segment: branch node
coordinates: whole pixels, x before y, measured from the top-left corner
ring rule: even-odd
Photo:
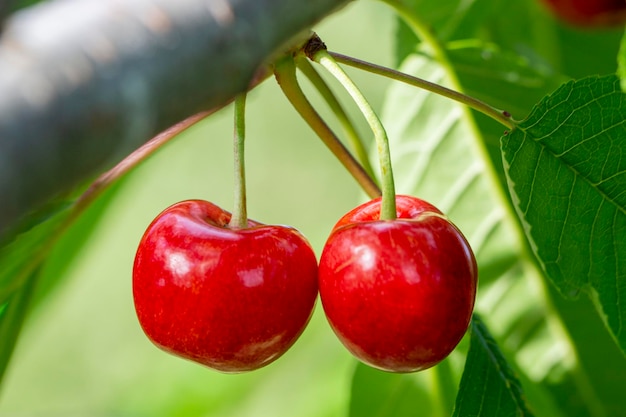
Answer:
[[[304,44],[303,51],[304,53],[309,59],[314,60],[313,57],[318,51],[323,50],[328,50],[325,44],[318,35],[314,32],[305,45]]]

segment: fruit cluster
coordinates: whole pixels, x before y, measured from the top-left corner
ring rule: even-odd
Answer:
[[[283,355],[302,333],[312,315],[318,293],[330,325],[340,340],[353,355],[370,366],[392,372],[410,372],[425,369],[438,363],[454,349],[467,329],[473,309],[477,282],[477,267],[471,248],[459,230],[433,205],[414,197],[398,195],[396,199],[397,219],[380,221],[381,199],[374,199],[347,213],[334,227],[322,251],[319,266],[312,248],[303,235],[291,227],[261,224],[250,220],[245,229],[229,225],[231,214],[206,201],[194,200],[180,202],[166,209],[151,223],[140,242],[133,269],[133,296],[139,321],[148,338],[159,347],[173,354],[227,373],[245,372],[265,366]]]
[[[378,148],[382,188],[363,169],[364,161],[354,161],[348,151],[334,153],[373,199],[344,215],[334,227],[323,249],[319,263],[307,239],[292,227],[264,225],[247,219],[244,158],[245,126],[245,93],[235,99],[235,208],[232,214],[206,201],[194,200],[181,202],[166,209],[151,223],[140,242],[133,269],[133,296],[139,321],[146,335],[159,347],[171,353],[223,372],[245,372],[263,367],[283,355],[301,335],[312,316],[318,294],[331,327],[339,339],[354,356],[372,367],[391,372],[413,372],[431,367],[443,360],[457,345],[467,330],[473,310],[477,283],[477,265],[470,246],[459,230],[434,206],[418,198],[396,194],[386,131],[371,106],[352,81],[327,51],[323,42],[314,34],[300,52],[327,69],[348,91],[372,128]],[[290,52],[273,64],[276,79],[290,101],[331,150],[344,149],[302,93],[295,76],[296,58]]]

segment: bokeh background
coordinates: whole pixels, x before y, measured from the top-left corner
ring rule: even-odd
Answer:
[[[59,252],[76,249],[70,242],[60,246],[54,256],[73,256],[59,283],[37,302],[27,321],[0,393],[0,416],[241,416],[333,416],[345,414],[348,406],[350,382],[356,364],[331,333],[318,303],[316,313],[302,337],[284,357],[262,370],[243,375],[223,375],[163,353],[146,340],[133,312],[131,288],[131,271],[135,248],[146,226],[162,209],[182,199],[205,198],[229,210],[232,206],[232,110],[229,106],[176,138],[134,172],[121,184],[101,219],[94,226],[86,219],[75,227],[94,227],[92,237],[71,254]],[[289,224],[304,232],[319,255],[330,228],[339,217],[365,198],[357,185],[289,105],[272,78],[248,94],[247,142],[248,212],[251,218],[266,223]],[[314,28],[331,50],[392,66],[393,17],[390,10],[378,2],[363,0],[349,5]],[[348,70],[375,106],[380,106],[388,82],[377,77]],[[307,90],[324,115],[330,115],[311,89]]]

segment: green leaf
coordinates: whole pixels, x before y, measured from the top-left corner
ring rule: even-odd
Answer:
[[[0,383],[9,362],[23,323],[27,314],[37,302],[44,298],[52,289],[62,281],[65,269],[91,234],[112,198],[118,187],[111,187],[90,206],[88,210],[79,217],[72,210],[72,205],[55,206],[49,214],[49,218],[19,236],[11,243],[0,249],[0,304],[4,306],[0,312]]]
[[[532,114],[509,135],[502,138],[503,157],[510,189],[516,208],[534,252],[546,274],[564,295],[573,296],[584,290],[597,304],[598,310],[621,347],[626,351],[626,330],[623,324],[626,320],[626,262],[626,192],[626,95],[620,90],[619,79],[614,76],[594,77],[566,84],[536,106]]]
[[[50,206],[46,214],[48,218],[40,222],[17,236],[5,245],[0,247],[0,304],[6,302],[12,294],[22,286],[33,272],[43,261],[52,244],[51,239],[58,235],[69,215],[68,204]]]
[[[50,260],[49,255],[61,237],[65,235],[72,224],[80,217],[85,217],[82,211],[88,207],[82,207],[76,210],[76,202],[86,187],[82,187],[74,192],[72,196],[65,199],[53,201],[35,215],[29,216],[29,223],[23,225],[24,230],[4,245],[0,245],[0,304],[4,302],[27,281],[31,275],[42,263]],[[100,195],[96,202],[90,202],[89,206],[97,206],[98,210],[90,210],[89,221],[83,221],[80,228],[73,228],[72,237],[69,241],[71,245],[66,250],[60,265],[57,261],[58,276],[61,276],[63,267],[70,262],[75,251],[79,249],[91,233],[103,211],[111,198],[111,190],[107,190],[105,195]]]
[[[486,417],[529,416],[533,415],[529,410],[519,381],[505,359],[503,355],[481,319],[475,315],[472,319],[470,348],[459,390],[453,416],[458,417],[470,416],[475,417]]]
[[[19,334],[22,327],[37,280],[37,271],[33,271],[21,288],[13,293],[4,303],[0,305],[0,381],[2,380],[13,352]]]
[[[68,220],[62,234],[53,243],[49,250],[45,252],[46,257],[44,266],[39,275],[37,289],[33,297],[33,303],[34,307],[61,283],[66,275],[66,269],[81,255],[81,251],[96,229],[100,224],[100,222],[117,195],[119,190],[124,187],[128,177],[124,176],[118,179],[103,192],[82,211],[79,216]]]

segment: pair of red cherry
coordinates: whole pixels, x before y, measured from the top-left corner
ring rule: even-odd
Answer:
[[[332,230],[318,264],[311,246],[297,230],[286,226],[264,225],[250,221],[248,229],[229,228],[230,213],[206,201],[192,200],[175,204],[161,213],[148,228],[139,245],[133,269],[133,292],[136,311],[143,330],[157,346],[173,354],[224,372],[242,372],[257,369],[275,360],[290,348],[303,331],[312,314],[318,291],[329,323],[342,343],[359,359],[373,367],[392,372],[411,372],[431,367],[447,356],[459,342],[467,329],[473,308],[477,281],[476,263],[469,245],[458,229],[434,206],[414,197],[396,196],[397,220],[379,221],[380,198],[363,204],[342,217]]]

